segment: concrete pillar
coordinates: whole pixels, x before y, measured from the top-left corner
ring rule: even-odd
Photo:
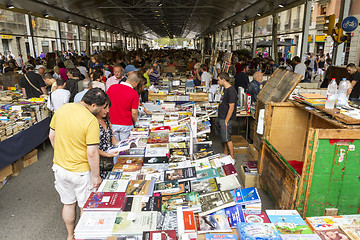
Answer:
[[[29,41],[30,51],[30,55],[34,57],[36,57],[35,47],[33,35],[33,30],[31,22],[31,15],[27,14],[26,15],[26,23],[27,31],[30,35],[28,39]]]
[[[87,25],[86,30],[86,55],[89,56],[90,56],[91,52],[92,48],[91,50],[90,41],[91,34],[91,30]]]
[[[301,45],[301,49],[300,54],[302,62],[304,62],[306,59],[306,53],[309,51],[308,46],[309,27],[311,23],[311,12],[312,0],[308,0],[305,2],[305,6],[303,24],[302,36]]]
[[[257,50],[256,43],[257,42],[256,35],[257,23],[258,23],[257,19],[254,19],[253,24],[253,34],[252,41],[253,39],[252,44],[252,58],[255,58],[256,56],[256,48]],[[242,44],[243,46],[243,43]]]

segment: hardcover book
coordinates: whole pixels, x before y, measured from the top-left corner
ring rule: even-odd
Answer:
[[[266,210],[266,213],[271,223],[275,224],[277,230],[282,234],[312,234],[312,232],[305,222],[301,217],[296,210]]]
[[[274,224],[270,223],[265,223],[259,224],[261,223],[239,223],[237,230],[239,238],[246,240],[281,240],[281,238],[277,229],[276,229]]]
[[[128,185],[126,192],[127,195],[137,195],[150,196],[154,193],[153,192],[155,181],[151,180],[131,180]]]
[[[128,181],[126,180],[105,180],[107,179],[103,180],[97,191],[100,192],[125,192],[128,184]]]
[[[203,195],[219,191],[216,179],[212,178],[211,179],[207,179],[198,181],[192,181],[191,183],[191,187],[192,191],[197,192],[201,195]]]
[[[214,232],[231,232],[232,230],[229,224],[228,218],[226,214],[222,215],[214,215],[200,216],[196,216],[197,226],[197,231],[199,234],[209,232],[209,233]]]
[[[165,171],[164,176],[165,181],[173,180],[184,181],[188,180],[192,180],[196,179],[196,174],[195,167],[187,167],[189,168],[174,169]]]
[[[257,171],[258,166],[258,162],[256,161],[245,161],[245,165],[247,166],[250,171]]]
[[[204,216],[220,210],[229,207],[236,205],[229,191],[219,191],[221,192],[217,192],[206,195],[200,196],[201,210],[201,211],[198,216]]]
[[[153,197],[135,196],[130,196],[126,197],[123,209],[123,211],[139,212],[144,211],[161,211],[161,206],[162,202],[161,197]]]
[[[155,231],[157,226],[157,212],[153,212],[149,211],[150,212],[139,212],[135,213],[131,212],[118,212],[115,221],[112,231],[113,236],[114,235],[118,235],[143,234],[143,231]]]
[[[101,211],[119,211],[122,209],[123,201],[124,203],[125,193],[123,192],[92,192],[83,207],[84,212],[85,211],[94,211],[92,210]]]
[[[226,176],[227,175],[237,175],[237,170],[236,172],[235,168],[233,164],[225,164],[227,165],[223,165],[222,168]]]
[[[160,192],[164,192],[168,191],[172,192],[175,191],[179,191],[180,189],[179,184],[177,180],[170,180],[172,181],[168,181],[157,183],[155,183],[154,189],[154,193]]]
[[[144,231],[143,234],[143,240],[177,240],[177,234],[175,230],[160,230],[158,231]]]
[[[205,234],[205,240],[238,240],[237,235],[235,234]]]
[[[351,240],[342,230],[338,229],[329,229],[325,230],[319,230],[313,231],[323,240],[330,240],[328,239],[335,240]]]
[[[170,196],[163,196],[162,199],[162,212],[172,211],[176,211],[177,207],[181,207],[185,209],[191,210],[195,212],[199,212],[201,208],[199,196],[199,194],[195,192],[191,192],[189,193],[184,193],[176,195]]]

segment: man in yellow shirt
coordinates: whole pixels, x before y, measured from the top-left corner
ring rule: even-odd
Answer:
[[[55,179],[55,187],[59,194],[62,203],[64,204],[62,214],[68,233],[67,239],[73,239],[74,233],[76,210],[76,201],[81,209],[81,211],[90,193],[98,188],[102,181],[99,174],[99,159],[98,146],[100,138],[100,131],[98,122],[95,116],[101,109],[105,107],[108,100],[108,97],[104,91],[98,88],[94,88],[87,92],[79,103],[72,103],[66,104],[59,108],[51,120],[49,138],[54,149],[53,168]]]

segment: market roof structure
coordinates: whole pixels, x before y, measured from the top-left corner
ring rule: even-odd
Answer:
[[[12,0],[0,0],[0,3],[5,7],[11,4],[18,9],[25,9],[35,15],[38,14],[59,20],[65,20],[84,25],[85,24],[105,30],[122,32],[134,36],[171,37],[189,37],[189,35],[202,35],[209,34],[232,25],[236,25],[258,17],[271,14],[272,11],[278,11],[304,3],[305,0],[213,0],[86,0],[24,0],[18,1]]]

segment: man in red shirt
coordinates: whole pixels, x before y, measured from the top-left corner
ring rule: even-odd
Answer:
[[[130,134],[130,130],[133,128],[133,124],[136,122],[138,114],[139,98],[137,91],[133,89],[139,84],[140,79],[136,73],[131,73],[128,77],[126,81],[118,84],[111,85],[107,92],[107,96],[108,95],[112,104],[109,110],[109,115],[115,137],[118,141],[123,140],[128,138]]]

